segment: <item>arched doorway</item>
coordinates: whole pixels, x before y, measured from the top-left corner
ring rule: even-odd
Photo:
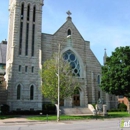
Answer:
[[[73,106],[80,106],[80,89],[78,88],[77,87],[74,91],[73,102]]]

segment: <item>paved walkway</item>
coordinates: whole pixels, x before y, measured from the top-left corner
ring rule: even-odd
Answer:
[[[19,117],[17,118],[12,118],[4,119],[0,120],[0,126],[1,124],[10,123],[23,122],[25,122],[29,121],[29,120],[23,117]]]

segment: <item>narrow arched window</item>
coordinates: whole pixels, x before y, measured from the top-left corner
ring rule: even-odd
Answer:
[[[31,71],[33,74],[34,72],[34,66],[32,66]]]
[[[25,52],[26,57],[28,54],[28,44],[29,32],[29,23],[27,23],[26,28],[26,39]]]
[[[33,100],[34,98],[34,88],[33,84],[30,88],[30,100]]]
[[[23,20],[24,16],[24,3],[22,3],[21,8],[21,20]]]
[[[35,27],[36,13],[36,7],[34,5],[33,10],[33,19],[32,32],[32,46],[31,50],[32,48],[31,52],[31,56],[35,56],[34,55],[35,50],[34,52],[35,44]]]
[[[18,52],[20,56],[22,53],[22,42],[23,38],[22,40],[23,34],[23,26],[24,12],[24,3],[22,3],[21,8],[21,14],[20,19],[21,19],[20,23],[20,27],[19,40],[19,52]]]
[[[36,7],[34,5],[33,10],[33,22],[35,22],[36,14]]]
[[[17,100],[20,100],[21,96],[21,87],[20,83],[17,87]]]
[[[98,91],[98,99],[100,99],[100,91]]]
[[[31,55],[34,56],[34,50],[35,38],[35,24],[33,24],[32,31],[32,50]]]
[[[19,41],[19,55],[23,54],[22,53],[22,40],[23,28],[23,22],[20,22],[20,32],[19,36],[20,34],[19,38],[20,36]]]
[[[100,84],[100,75],[98,75],[97,80],[99,86]]]
[[[29,21],[30,17],[30,5],[28,5],[27,10],[27,21]]]
[[[69,28],[68,31],[67,35],[71,35],[71,30]]]

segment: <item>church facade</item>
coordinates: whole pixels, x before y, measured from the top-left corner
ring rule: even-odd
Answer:
[[[42,6],[44,5],[43,0],[9,0],[9,8],[10,14],[9,18],[8,41],[7,45],[6,64],[6,76],[5,74],[6,87],[8,91],[7,103],[10,107],[11,110],[42,110],[42,104],[49,102],[41,93],[40,89],[41,85],[41,78],[39,72],[42,68],[42,64],[56,52],[58,52],[58,44],[62,45],[61,46],[61,53],[65,55],[66,59],[74,66],[72,68],[73,74],[79,78],[80,86],[78,90],[79,92],[75,94],[72,98],[65,99],[62,104],[65,107],[88,107],[88,104],[96,103],[100,97],[103,101],[103,102],[107,104],[109,110],[112,107],[116,107],[115,103],[117,101],[115,96],[109,95],[103,92],[102,91],[99,86],[101,81],[101,65],[94,54],[90,48],[90,42],[85,40],[84,39],[72,21],[72,19],[70,16],[71,12],[68,12],[68,16],[65,23],[53,34],[47,34],[41,32],[42,24]]]

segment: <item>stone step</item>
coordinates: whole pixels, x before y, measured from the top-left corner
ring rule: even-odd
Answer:
[[[93,114],[92,113],[89,108],[83,108],[77,107],[79,108],[60,108],[61,112],[61,114],[69,115],[76,114],[78,115],[83,114],[87,114],[85,115],[89,114]]]

